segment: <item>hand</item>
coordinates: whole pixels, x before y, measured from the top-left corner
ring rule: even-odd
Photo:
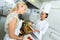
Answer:
[[[23,23],[26,21],[22,20]]]
[[[20,36],[20,40],[23,40],[24,38],[24,36]]]
[[[32,22],[28,22],[28,25],[32,26],[33,25]]]

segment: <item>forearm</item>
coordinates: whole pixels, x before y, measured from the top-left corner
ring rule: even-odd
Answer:
[[[32,31],[34,32],[40,32],[40,31],[35,29],[35,30]]]

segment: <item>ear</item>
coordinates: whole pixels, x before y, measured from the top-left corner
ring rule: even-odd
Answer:
[[[47,14],[45,18],[49,17],[47,16]]]

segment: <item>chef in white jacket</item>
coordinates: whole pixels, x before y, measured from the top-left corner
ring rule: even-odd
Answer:
[[[35,24],[35,29],[37,30],[34,30],[38,32],[34,32],[34,34],[38,39],[35,40],[42,40],[42,37],[46,32],[49,26],[48,21],[47,23],[46,19],[48,16],[48,14],[51,8],[51,4],[46,4],[44,7],[44,8],[40,15],[40,19],[38,20],[37,21],[36,26]]]

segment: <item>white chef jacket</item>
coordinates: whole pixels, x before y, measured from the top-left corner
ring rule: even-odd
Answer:
[[[35,29],[39,30],[41,32],[34,32],[34,36],[35,34],[36,36],[39,40],[42,40],[42,37],[46,32],[49,26],[48,22],[46,20],[40,21],[42,20],[38,20],[35,26]]]

